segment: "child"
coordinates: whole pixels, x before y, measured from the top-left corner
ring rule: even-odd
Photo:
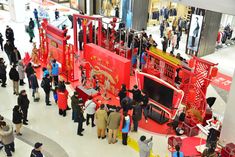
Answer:
[[[53,95],[56,105],[58,100],[57,90],[58,92],[58,87],[54,87],[56,88],[53,90]]]

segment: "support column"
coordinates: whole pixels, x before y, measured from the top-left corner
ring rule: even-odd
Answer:
[[[9,0],[9,9],[11,17],[12,20],[16,22],[24,22],[25,20],[25,8],[26,10],[25,6],[26,8],[25,4],[25,0]]]
[[[207,10],[204,17],[204,21],[202,30],[201,35],[201,37],[198,54],[197,56],[199,57],[204,56],[209,54],[214,53],[216,44],[216,41],[218,33],[220,27],[220,23],[222,15],[222,13],[221,13],[210,11]]]
[[[235,143],[235,138],[234,134],[235,126],[235,113],[234,115],[235,107],[235,96],[234,98],[235,92],[235,70],[234,73],[232,83],[229,94],[228,101],[226,105],[226,107],[223,120],[221,133],[220,136],[220,141],[224,144],[230,143],[231,142]]]

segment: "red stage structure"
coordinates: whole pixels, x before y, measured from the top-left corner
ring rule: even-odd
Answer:
[[[47,66],[50,65],[50,61],[55,58],[59,64],[60,62],[60,74],[64,76],[70,80],[71,81],[73,81],[74,76],[73,75],[74,63],[74,59],[73,46],[71,45],[67,45],[67,40],[71,37],[66,35],[68,30],[67,29],[63,30],[57,28],[52,25],[51,26],[45,18],[42,23],[42,27],[40,28],[39,29],[40,41],[40,45],[39,58],[42,63],[43,66]]]

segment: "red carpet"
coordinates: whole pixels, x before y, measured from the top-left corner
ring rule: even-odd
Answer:
[[[200,155],[199,151],[198,153],[195,147],[196,146],[200,145],[200,138],[194,137],[187,137],[189,138],[184,138],[183,141],[181,149],[182,152],[184,152],[184,156],[193,156]],[[203,138],[202,143],[203,144],[207,143],[206,142]]]

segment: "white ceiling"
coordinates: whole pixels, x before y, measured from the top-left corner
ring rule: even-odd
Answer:
[[[200,8],[217,12],[233,15],[235,15],[235,0],[171,0],[174,2],[181,3],[186,5]]]

